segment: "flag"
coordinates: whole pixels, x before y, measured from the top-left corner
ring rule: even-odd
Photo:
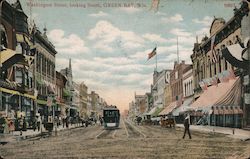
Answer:
[[[206,90],[207,90],[207,86],[204,81],[200,81],[199,84],[203,91]]]
[[[215,62],[213,63],[217,62],[217,57],[215,51],[215,45],[214,44],[216,35],[213,35],[211,39],[211,47],[210,52],[211,50],[210,55],[210,61]]]
[[[148,56],[148,60],[154,56],[156,55],[156,47],[152,50],[153,51],[149,53]]]
[[[221,83],[226,82],[230,81],[229,80],[229,71],[227,70],[223,71],[222,73],[218,74],[218,77]]]
[[[231,70],[230,68],[229,73],[229,79],[235,79],[236,77],[232,68]]]
[[[159,4],[160,0],[152,0],[151,6],[150,10],[154,10],[154,12],[158,11]]]
[[[218,86],[218,78],[217,77],[213,77],[212,80],[212,85],[214,85]]]

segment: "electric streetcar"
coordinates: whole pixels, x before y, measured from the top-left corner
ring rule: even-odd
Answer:
[[[120,114],[119,109],[115,106],[108,106],[104,108],[103,111],[103,124],[105,129],[110,129],[117,128],[119,127],[120,119]]]

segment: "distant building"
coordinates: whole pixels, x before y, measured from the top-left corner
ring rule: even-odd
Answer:
[[[139,95],[135,94],[135,103],[136,111],[139,113],[135,115],[138,115],[136,116],[142,115],[145,111],[146,113],[146,104],[147,96],[145,95]]]
[[[88,102],[88,88],[84,83],[83,81],[80,85],[80,116],[82,116],[82,117],[87,115],[87,110],[88,106],[87,108]]]
[[[61,72],[56,71],[56,109],[55,107],[56,112],[56,116],[66,116],[66,107],[67,107],[65,103],[64,93],[65,85],[67,81],[66,77],[60,73]]]
[[[42,33],[35,27],[34,26],[32,33],[34,35],[35,51],[35,81],[35,85],[37,92],[38,90],[37,103],[37,112],[42,116],[44,116],[45,121],[46,119],[47,121],[49,116],[51,116],[53,108],[51,107],[55,106],[55,103],[53,102],[56,97],[55,91],[56,85],[56,76],[55,63],[55,59],[57,52],[54,47],[52,43],[48,40],[46,33],[46,28],[44,29],[44,33]]]
[[[172,94],[172,102],[176,102],[178,103],[177,106],[180,106],[182,102],[183,98],[183,77],[184,71],[186,68],[192,66],[189,64],[185,64],[185,61],[183,61],[180,63],[175,62],[174,64],[174,68],[171,73],[170,81]]]
[[[183,72],[184,72],[183,77],[183,97],[186,98],[192,96],[193,96],[194,93],[193,88],[193,78],[192,65],[190,65],[184,69]]]
[[[162,108],[164,104],[164,97],[165,87],[167,83],[170,83],[170,74],[171,70],[163,70],[160,72],[154,71],[153,78],[153,85],[151,87],[151,91],[153,99],[153,107],[157,107]]]

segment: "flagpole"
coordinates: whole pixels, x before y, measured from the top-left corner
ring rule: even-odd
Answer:
[[[156,52],[156,72],[157,70],[157,50]],[[157,48],[157,43],[156,46],[155,48]]]
[[[179,53],[178,40],[178,35],[177,37],[177,62],[179,65]]]
[[[157,70],[157,52],[156,54],[156,72]]]

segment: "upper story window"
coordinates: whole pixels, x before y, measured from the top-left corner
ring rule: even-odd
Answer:
[[[175,74],[175,79],[178,79],[178,71],[176,71]]]

